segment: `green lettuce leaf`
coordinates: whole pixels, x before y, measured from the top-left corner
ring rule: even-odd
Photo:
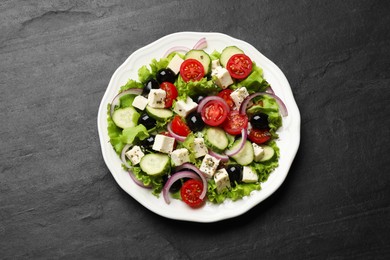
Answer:
[[[273,98],[269,96],[265,95],[263,96],[259,96],[258,98],[254,99],[255,101],[255,105],[254,105],[247,110],[248,115],[250,118],[253,114],[262,112],[268,115],[268,119],[270,130],[270,132],[275,140],[278,137],[276,133],[277,129],[279,129],[282,125],[282,118],[279,112],[279,107],[277,103],[274,98]]]
[[[124,85],[122,86],[121,87],[119,92],[122,92],[129,89],[139,88],[143,88],[143,84],[141,84],[141,83],[131,79]]]
[[[199,95],[210,95],[215,94],[221,90],[222,89],[211,80],[207,80],[207,78],[203,78],[199,81],[193,81],[185,82],[180,75],[179,75],[175,83],[175,85],[178,91],[178,99],[185,100],[188,96],[193,97]]]
[[[156,75],[159,70],[164,69],[168,66],[169,62],[173,57],[174,56],[171,56],[167,58],[161,58],[160,60],[154,59],[153,59],[149,65],[150,69],[145,65],[141,67],[138,71],[138,78],[141,83],[144,84],[149,80],[153,78],[155,78]]]
[[[148,137],[149,137],[149,135],[148,131],[144,125],[140,124],[134,127],[128,128],[123,129],[121,137],[122,142],[125,144],[133,144],[137,137],[138,139],[139,140],[143,140]]]
[[[116,125],[113,121],[110,115],[110,104],[108,104],[107,109],[107,121],[108,125],[107,127],[108,133],[110,140],[110,142],[117,154],[121,154],[120,153],[125,145],[122,141],[121,139],[122,129],[116,126]]]
[[[221,55],[221,53],[215,50],[209,55],[212,60],[219,60]]]
[[[241,81],[239,81],[232,85],[230,88],[234,90],[240,87],[245,86],[249,94],[252,94],[258,92],[262,92],[266,90],[270,85],[269,84],[263,77],[263,70],[254,63],[253,62],[253,66],[251,74],[245,79]]]
[[[133,166],[131,169],[137,179],[141,181],[145,186],[152,186],[152,194],[158,197],[161,192],[163,187],[163,183],[162,176],[151,176],[142,171],[140,167],[138,166]]]
[[[214,203],[221,203],[226,199],[231,199],[235,201],[249,195],[254,190],[261,190],[260,183],[244,183],[236,184],[236,186],[231,188],[230,190],[225,190],[225,191],[221,193],[217,193],[215,181],[211,178],[208,182],[208,191],[207,196],[210,201]]]

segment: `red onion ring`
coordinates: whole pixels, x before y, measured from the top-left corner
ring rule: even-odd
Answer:
[[[241,132],[241,140],[239,144],[236,148],[229,150],[225,150],[225,154],[229,156],[233,156],[240,152],[244,146],[247,139],[247,135],[248,135],[247,131],[244,127]]]
[[[180,179],[184,178],[199,179],[200,177],[199,175],[193,172],[189,171],[182,171],[176,173],[169,178],[165,184],[162,191],[164,199],[167,204],[170,204],[169,191],[170,187],[174,184],[173,183]]]
[[[208,96],[201,100],[197,108],[197,112],[200,113],[205,105],[210,101],[211,101],[215,100],[221,102],[224,107],[225,110],[230,111],[230,109],[225,100],[222,98],[218,96]]]
[[[211,150],[209,150],[209,154],[214,157],[218,159],[222,162],[226,162],[230,159],[229,158],[227,155],[223,154],[219,154]]]
[[[193,49],[198,50],[207,48],[207,42],[205,37],[201,38],[194,46]]]
[[[174,52],[188,52],[190,49],[188,47],[182,46],[174,46],[167,50],[163,57],[165,57],[170,56],[168,55]]]
[[[111,118],[112,118],[115,107],[115,106],[119,104],[119,99],[125,95],[130,94],[137,95],[141,95],[143,90],[144,89],[129,89],[122,92],[121,92],[114,97],[111,103],[110,108],[110,114]]]
[[[126,144],[123,149],[122,148],[120,159],[121,157],[122,162],[127,168],[131,168],[131,166],[127,163],[126,156],[125,154],[130,147],[134,145],[131,144]]]
[[[275,99],[279,107],[281,115],[284,117],[288,116],[288,113],[286,105],[283,102],[279,97],[274,94],[266,92],[260,92],[252,94],[245,98],[241,105],[240,110],[240,114],[246,114],[246,109],[248,105],[249,101],[255,97],[262,95],[267,95]]]
[[[150,184],[149,186],[144,185],[144,183],[136,178],[134,174],[131,170],[128,170],[128,172],[131,178],[135,183],[137,185],[143,188],[151,189],[152,188]]]
[[[175,168],[175,171],[180,171],[184,169],[188,169],[193,171],[197,173],[201,179],[202,180],[204,189],[203,190],[199,197],[199,198],[203,200],[205,197],[207,192],[207,188],[208,184],[206,178],[202,172],[194,165],[190,163],[185,163]]]
[[[178,141],[183,142],[184,142],[186,138],[185,136],[181,136],[173,132],[172,128],[171,124],[172,126],[172,121],[168,123],[167,128],[168,131],[170,135]]]

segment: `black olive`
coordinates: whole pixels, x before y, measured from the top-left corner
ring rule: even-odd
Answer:
[[[141,124],[145,126],[147,128],[145,129],[150,129],[156,126],[156,120],[150,117],[147,113],[143,113],[138,120],[138,124]]]
[[[195,102],[199,104],[201,100],[205,98],[205,96],[199,95],[198,95],[194,97],[193,100]]]
[[[227,165],[226,170],[229,176],[230,181],[232,186],[234,187],[236,182],[238,183],[242,181],[243,166],[236,164],[229,164],[231,165]]]
[[[151,89],[159,89],[160,87],[159,83],[154,79],[150,79],[152,80],[147,81],[144,86],[142,95],[148,95]]]
[[[268,115],[264,113],[256,113],[258,114],[254,114],[251,119],[250,122],[252,126],[253,127],[257,129],[267,129],[269,128],[268,123]]]
[[[161,83],[166,82],[174,83],[176,79],[176,75],[175,74],[171,69],[167,68],[166,69],[162,69],[158,71],[156,77],[157,81],[161,84]]]
[[[149,148],[153,146],[155,140],[155,136],[153,135],[150,136],[145,139],[141,141],[141,145],[146,148]]]
[[[201,114],[196,111],[194,111],[187,115],[186,120],[187,125],[190,129],[190,130],[194,132],[201,131],[205,126],[205,124],[202,119]]]

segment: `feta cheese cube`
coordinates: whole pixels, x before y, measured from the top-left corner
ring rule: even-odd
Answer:
[[[249,183],[254,183],[258,181],[258,175],[254,172],[252,170],[249,166],[244,166],[243,169],[243,173],[242,182]]]
[[[171,156],[171,160],[175,166],[178,166],[183,164],[184,163],[189,162],[189,152],[186,148],[183,148],[175,150],[170,154]]]
[[[131,149],[125,153],[126,157],[131,161],[132,165],[134,165],[138,164],[143,156],[145,155],[142,151],[139,146],[133,146],[132,149]]]
[[[137,108],[141,110],[144,110],[148,103],[148,99],[140,95],[136,96],[132,103],[133,107]]]
[[[151,89],[149,94],[148,97],[148,105],[154,108],[163,108],[165,107],[165,103],[166,93],[164,90],[160,89]]]
[[[241,87],[232,92],[230,95],[234,102],[236,107],[239,109],[241,104],[243,101],[249,94],[246,88],[245,87]]]
[[[211,66],[212,70],[216,69],[217,67],[221,67],[219,60],[218,59],[216,60],[212,60],[212,62]]]
[[[213,70],[211,75],[213,76],[215,83],[219,86],[224,89],[228,87],[230,85],[234,83],[227,69],[220,66],[218,66]]]
[[[200,168],[199,168],[201,172],[202,172],[209,178],[213,177],[214,174],[219,164],[220,160],[208,154],[206,154],[202,161]]]
[[[152,147],[153,150],[158,151],[164,153],[169,153],[173,151],[175,139],[174,138],[163,135],[158,134],[155,136],[155,140]]]
[[[167,67],[168,68],[172,70],[175,74],[178,74],[180,70],[181,64],[182,64],[184,60],[178,55],[175,55],[169,63]]]
[[[260,146],[255,143],[252,143],[254,154],[254,161],[258,162],[259,161],[263,158],[264,154],[264,149]]]
[[[220,193],[224,191],[225,189],[229,189],[231,187],[230,182],[229,176],[227,172],[224,168],[217,170],[214,176],[214,180],[216,184],[217,192]]]
[[[195,158],[198,158],[203,156],[207,154],[208,152],[208,150],[204,142],[204,139],[200,137],[194,139],[194,146]]]
[[[186,117],[190,112],[197,108],[198,104],[195,102],[189,97],[187,97],[186,101],[180,100],[176,102],[173,111],[182,117]]]

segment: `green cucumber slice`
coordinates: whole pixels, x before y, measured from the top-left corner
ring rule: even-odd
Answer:
[[[146,111],[149,115],[150,116],[156,120],[161,121],[167,120],[173,116],[173,112],[169,109],[159,108],[155,108],[148,106],[146,106]]]
[[[206,129],[205,133],[204,138],[206,145],[207,146],[211,149],[216,152],[221,152],[226,149],[229,143],[229,141],[223,129],[216,127],[211,127]]]
[[[225,68],[228,61],[233,55],[238,54],[244,54],[244,52],[242,50],[235,46],[227,46],[229,47],[224,48],[222,52],[221,53],[220,60],[220,64]]]
[[[162,175],[170,171],[170,159],[168,155],[164,154],[156,153],[151,153],[153,154],[148,154],[142,157],[140,164],[141,170],[147,174],[153,176]]]
[[[249,165],[254,160],[254,156],[253,147],[250,141],[246,141],[243,148],[242,148],[240,152],[239,152],[233,156],[230,156],[239,164],[245,166],[245,165]],[[241,139],[239,139],[235,141],[231,149],[233,149],[237,146],[238,146],[241,141]]]
[[[204,69],[205,75],[209,74],[211,71],[211,59],[210,57],[205,51],[201,50],[191,50],[185,54],[185,59],[194,59],[198,61],[203,65]]]
[[[112,119],[117,126],[124,129],[124,128],[135,127],[137,124],[140,114],[132,107],[125,107],[127,108],[122,108],[115,110],[113,114]]]
[[[260,145],[263,149],[264,150],[264,154],[260,161],[261,162],[265,162],[270,160],[274,158],[275,154],[276,154],[274,150],[271,146],[265,145]]]

